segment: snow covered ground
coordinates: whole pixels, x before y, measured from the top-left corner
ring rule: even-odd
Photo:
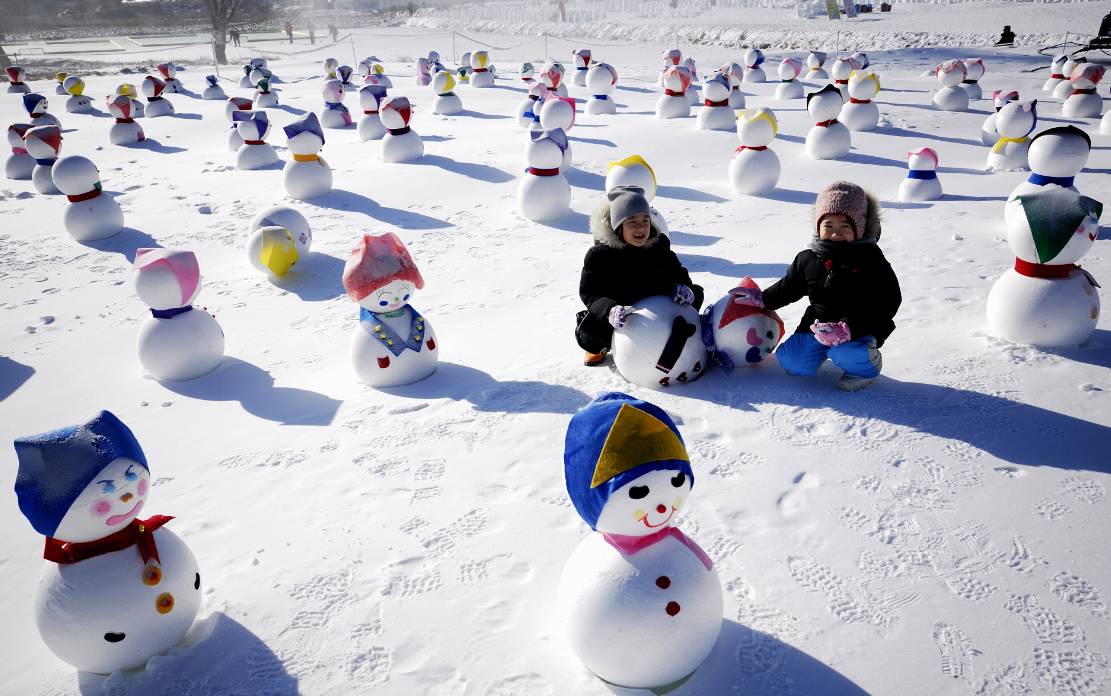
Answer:
[[[523,95],[512,61],[542,56],[538,45],[491,55],[504,74],[495,89],[460,88],[465,114],[432,116],[430,90],[414,86],[412,58],[433,48],[451,54],[450,36],[417,35],[411,28],[356,34],[356,55],[377,54],[416,110],[412,125],[424,138],[427,155],[420,163],[387,165],[351,131],[329,131],[323,155],[335,170],[337,190],[312,204],[293,203],[314,224],[314,252],[299,271],[277,284],[257,275],[244,256],[245,229],[257,210],[285,200],[279,171],[239,172],[226,149],[223,104],[176,95],[177,117],[143,120],[149,143],[133,149],[108,145],[109,118],[66,114],[50,83],[38,82],[65,126],[63,153],[90,156],[126,212],[127,232],[90,246],[74,243],[60,225],[65,201],[32,193],[30,182],[0,182],[0,353],[0,415],[5,440],[85,420],[97,409],[109,408],[132,427],[148,455],[154,484],[148,512],[168,514],[201,563],[205,606],[190,645],[136,675],[79,675],[52,656],[37,637],[29,602],[41,567],[42,543],[7,493],[0,508],[0,613],[7,621],[0,693],[9,694],[619,694],[585,672],[561,640],[553,610],[562,563],[587,530],[568,503],[562,480],[562,443],[568,417],[599,391],[620,389],[654,401],[676,417],[698,479],[680,527],[712,555],[725,589],[725,629],[710,661],[677,694],[1105,694],[1111,687],[1111,564],[1106,555],[1111,433],[1111,327],[1105,317],[1086,346],[1053,352],[1015,345],[987,335],[984,306],[992,281],[1014,261],[1002,237],[1002,201],[1023,173],[985,175],[978,130],[990,104],[957,115],[934,112],[923,70],[948,57],[986,56],[985,90],[1013,86],[1038,99],[1045,74],[1020,72],[1044,62],[1031,51],[912,50],[871,53],[883,81],[881,130],[856,135],[846,161],[808,161],[801,144],[809,125],[802,103],[775,104],[771,84],[749,88],[749,106],[771,106],[780,118],[781,187],[766,199],[735,195],[725,175],[736,135],[693,130],[693,120],[664,122],[652,116],[660,42],[594,49],[621,73],[617,117],[579,117],[573,136],[572,213],[551,225],[529,224],[515,209],[525,139],[510,116]],[[749,274],[765,285],[778,277],[808,238],[815,191],[841,177],[866,185],[885,202],[883,246],[902,282],[904,302],[884,352],[885,374],[863,393],[840,393],[831,368],[810,379],[788,378],[774,362],[657,393],[635,388],[609,369],[585,369],[571,335],[589,211],[601,200],[606,163],[636,152],[653,164],[661,183],[656,205],[670,222],[674,247],[712,300]],[[341,291],[340,270],[357,236],[391,230],[402,236],[428,283],[412,302],[434,326],[442,347],[440,370],[423,383],[379,393],[356,383],[346,353],[357,310]],[[134,339],[147,310],[128,283],[135,248],[158,245],[196,250],[205,284],[196,302],[214,312],[227,335],[227,358],[217,374],[186,383],[160,384],[142,374]],[[272,63],[283,83],[272,143],[285,144],[279,126],[320,107],[320,52]],[[939,150],[946,198],[931,205],[894,202],[907,151],[923,144]],[[1086,120],[1095,145],[1079,190],[1111,203],[1111,140]],[[1082,264],[1107,286],[1111,273],[1106,228]],[[703,69],[740,56],[736,50],[707,46],[693,51]],[[126,76],[89,77],[87,94],[106,95]],[[4,122],[24,120],[18,97],[0,96]],[[1043,128],[1063,123],[1059,104],[1040,101]],[[0,472],[0,489],[11,492],[16,464],[9,449]],[[208,68],[193,64],[180,77],[198,93]],[[475,38],[499,46],[519,44],[521,36],[484,34]],[[792,328],[804,306],[781,312]],[[571,46],[551,45],[553,55],[568,60]]]

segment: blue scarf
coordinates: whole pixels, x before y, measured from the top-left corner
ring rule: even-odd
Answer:
[[[194,309],[192,305],[186,305],[188,306],[161,310],[151,308],[151,312],[154,317],[158,319],[169,319]]]
[[[375,338],[391,353],[398,358],[406,348],[418,352],[422,350],[425,327],[423,318],[412,306],[406,305],[411,314],[411,321],[407,339],[402,339],[375,313],[360,306],[359,323],[369,334]]]
[[[926,180],[937,179],[937,172],[934,170],[908,170],[907,178],[912,179],[917,179]]]
[[[1073,186],[1075,177],[1051,177],[1035,173],[1031,173],[1028,179],[1030,183],[1040,186],[1051,184],[1055,184],[1067,188]]]

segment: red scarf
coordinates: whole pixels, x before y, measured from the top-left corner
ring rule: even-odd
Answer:
[[[152,558],[160,563],[158,552],[152,533],[174,518],[173,516],[155,515],[145,520],[133,520],[121,530],[101,539],[89,542],[66,542],[50,537],[46,538],[43,559],[62,565],[79,562],[105,554],[125,549],[137,544],[140,557],[145,564]]]
[[[96,188],[86,193],[75,195],[67,195],[68,200],[73,203],[90,200],[99,196],[102,192],[100,188]]]
[[[668,537],[674,537],[689,549],[701,562],[707,570],[712,570],[713,562],[705,552],[695,543],[688,538],[676,527],[669,526],[657,532],[644,536],[632,536],[603,533],[603,538],[623,555],[632,555],[641,550],[657,543]]]
[[[838,122],[836,118],[816,123],[816,126],[821,127],[827,127]]]
[[[871,103],[871,100],[865,99],[850,98],[850,103],[859,104],[864,104]]]
[[[559,168],[552,168],[548,169],[529,167],[527,172],[536,176],[547,177],[559,175],[560,171]]]
[[[736,149],[734,154],[738,154],[745,150],[763,151],[768,149],[768,146],[746,146],[742,145]]]
[[[720,101],[704,100],[704,106],[711,107],[719,107],[728,106],[728,99]]]
[[[668,89],[665,89],[665,95],[675,97],[685,96],[685,92],[679,92]]]

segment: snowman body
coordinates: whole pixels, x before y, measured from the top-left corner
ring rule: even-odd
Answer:
[[[843,105],[839,91],[830,84],[824,88],[807,96],[807,110],[816,123],[807,133],[805,144],[806,154],[813,159],[838,159],[848,154],[851,147],[851,134],[847,127],[838,121],[837,117]]]
[[[320,123],[324,128],[333,129],[341,129],[347,127],[353,123],[349,109],[342,103],[345,93],[342,83],[338,80],[327,80],[322,89],[324,108],[320,113]]]
[[[703,105],[696,118],[696,128],[704,130],[732,131],[738,127],[737,115],[729,105],[729,96],[731,88],[727,77],[719,73],[712,77],[706,79],[703,84]]]
[[[987,157],[986,168],[990,171],[1009,171],[1024,170],[1028,168],[1028,153],[1030,146],[1029,134],[1035,128],[1037,121],[1036,101],[1013,101],[1001,107],[995,115],[994,127],[998,136]]]
[[[64,83],[65,78],[69,75],[66,73],[60,72],[56,73],[56,77],[57,83],[55,87],[55,95],[66,95],[69,93],[65,90]]]
[[[289,138],[287,142],[292,158],[283,166],[283,184],[288,194],[294,199],[305,200],[324,195],[332,190],[333,180],[333,173],[327,162],[318,155],[323,145],[323,140],[311,131],[303,131]]]
[[[932,96],[932,102],[937,110],[956,112],[968,110],[969,102],[968,93],[963,89],[961,84],[967,73],[963,62],[956,60],[949,60],[938,66],[936,78],[942,87]]]
[[[13,124],[8,127],[7,134],[8,143],[11,149],[11,154],[5,159],[5,177],[13,180],[31,180],[36,163],[35,159],[27,151],[23,135],[31,128],[31,124]]]
[[[63,82],[66,92],[71,96],[67,99],[65,107],[67,112],[72,113],[91,113],[93,109],[91,98],[83,94],[85,84],[81,77],[70,75]]]
[[[898,195],[899,200],[905,202],[922,202],[940,199],[942,195],[942,187],[937,175],[938,158],[936,152],[929,148],[923,148],[908,153],[908,175],[900,184]]]
[[[360,320],[352,332],[350,343],[351,358],[357,375],[362,382],[373,387],[390,387],[406,385],[425,379],[435,372],[438,361],[438,347],[435,333],[430,323],[407,304],[401,309],[391,314],[366,311],[360,313]],[[396,353],[394,347],[402,343],[406,346]]]
[[[145,135],[142,128],[133,118],[131,110],[131,100],[123,95],[118,95],[114,98],[109,100],[108,105],[109,113],[116,119],[109,131],[109,141],[115,145],[127,145],[139,143],[145,140]]]
[[[837,119],[851,131],[870,131],[877,127],[879,119],[879,109],[873,100],[880,90],[879,78],[872,71],[854,71],[850,76],[847,88],[849,99],[843,106]]]
[[[656,118],[663,119],[686,118],[690,116],[690,103],[686,93],[690,83],[689,73],[683,68],[677,66],[666,69],[663,78],[664,94],[659,97],[655,110]]]
[[[707,356],[699,334],[700,319],[698,313],[693,307],[681,305],[664,296],[653,296],[636,303],[624,326],[614,330],[612,351],[616,368],[626,380],[644,387],[657,388],[695,380],[703,374]]]
[[[564,158],[562,146],[566,141],[566,136],[561,130],[540,132],[527,144],[525,153],[528,167],[518,186],[517,195],[518,207],[523,216],[535,222],[541,222],[559,218],[569,211],[571,193],[569,184],[560,170]]]
[[[610,65],[606,63],[595,63],[585,74],[585,85],[592,96],[586,101],[585,112],[590,115],[614,114],[617,112],[614,94],[616,88],[617,76],[616,70]]]
[[[363,114],[358,123],[358,134],[361,141],[380,140],[386,135],[387,131],[381,120],[379,111],[380,103],[385,96],[385,88],[378,85],[366,85],[359,90],[360,104],[363,110]]]
[[[163,96],[165,89],[165,84],[159,79],[148,76],[144,79],[140,89],[147,100],[145,112],[146,116],[153,117],[169,116],[174,114],[175,110],[171,102]]]
[[[238,87],[245,89],[253,89],[255,85],[251,80],[251,73],[254,69],[252,65],[248,64],[243,67],[244,73],[238,83]]]
[[[737,132],[741,145],[735,150],[729,166],[729,178],[735,190],[739,193],[751,195],[765,194],[775,189],[780,175],[781,168],[778,156],[769,146],[776,136],[778,126],[774,113],[767,109],[762,108],[754,110],[743,110],[738,113]]]
[[[777,86],[774,99],[781,101],[785,101],[803,98],[804,94],[803,86],[797,79],[803,67],[799,60],[792,58],[788,58],[781,61],[778,71],[780,82]]]
[[[205,78],[207,83],[202,93],[203,100],[226,100],[227,96],[224,90],[219,84],[215,75],[210,75]]]
[[[122,210],[117,202],[111,197],[103,194],[98,169],[89,159],[79,156],[68,156],[60,159],[55,164],[52,172],[54,180],[61,192],[67,196],[69,203],[63,217],[64,225],[68,233],[79,242],[93,241],[113,236],[122,230],[124,222]]]
[[[61,137],[58,127],[47,126],[38,128],[31,128],[26,132],[24,140],[27,151],[35,160],[35,166],[32,175],[32,182],[35,189],[38,193],[48,195],[56,195],[61,193],[53,178],[53,168],[57,160],[61,145]]]
[[[1073,88],[1071,82],[1071,78],[1078,66],[1078,61],[1069,58],[1062,66],[1062,71],[1063,79],[1056,83],[1052,91],[1052,97],[1063,102],[1071,95]]]
[[[1106,112],[1100,121],[1100,125],[1099,132],[1103,135],[1111,135],[1111,111]]]
[[[424,154],[423,142],[418,134],[410,128],[411,110],[408,99],[404,97],[393,97],[386,100],[380,108],[379,116],[388,133],[382,137],[381,158],[386,163],[402,163],[420,159]]]

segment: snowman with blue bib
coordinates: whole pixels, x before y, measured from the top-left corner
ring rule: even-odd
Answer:
[[[104,410],[86,423],[15,440],[18,465],[15,486],[19,507],[34,529],[45,536],[45,564],[32,606],[41,638],[56,656],[79,670],[105,674],[142,667],[154,656],[164,654],[183,639],[197,615],[201,600],[201,583],[197,563],[186,543],[163,525],[175,518],[159,514],[139,520],[152,482],[146,458],[132,431],[112,413]]]
[[[723,602],[720,581],[707,554],[674,525],[675,516],[691,493],[694,477],[686,448],[674,421],[659,407],[619,392],[603,394],[573,416],[567,430],[564,456],[566,488],[575,509],[594,532],[582,540],[566,564],[559,585],[559,614],[569,646],[592,673],[609,683],[623,687],[670,690],[687,680],[709,655],[721,631]]]

